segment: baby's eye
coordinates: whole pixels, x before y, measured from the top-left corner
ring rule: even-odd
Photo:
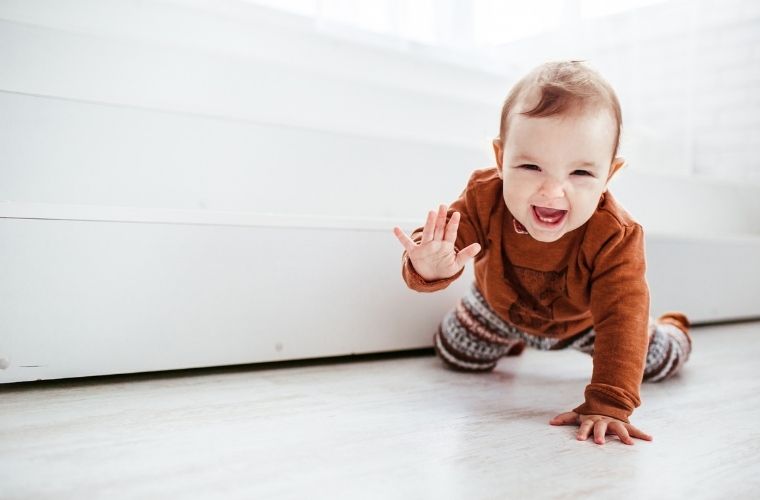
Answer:
[[[583,170],[577,170],[573,172],[573,174],[577,174],[583,176],[592,176],[593,178],[593,173],[592,175],[589,171]]]
[[[521,168],[529,170],[539,171],[540,169],[537,165],[527,164],[523,165],[521,165],[517,168]]]

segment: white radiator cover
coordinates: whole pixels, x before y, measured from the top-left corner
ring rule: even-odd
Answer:
[[[0,329],[0,383],[277,361],[430,347],[433,333],[442,315],[453,305],[472,280],[471,270],[445,291],[424,295],[408,290],[400,277],[400,247],[390,231],[394,220],[305,218],[181,211],[138,212],[128,209],[95,210],[87,207],[57,207],[57,211],[75,220],[58,220],[43,216],[52,207],[5,205],[0,213]],[[648,280],[652,289],[652,312],[680,308],[696,322],[760,316],[760,237],[693,238],[652,234],[647,236]]]

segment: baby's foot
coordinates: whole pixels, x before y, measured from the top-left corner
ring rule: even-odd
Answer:
[[[682,366],[688,359],[691,353],[692,341],[689,332],[690,323],[686,316],[679,312],[666,312],[650,324],[650,336],[644,376],[645,381],[655,382],[667,379],[679,371]]]
[[[671,311],[663,314],[656,320],[656,324],[669,324],[675,326],[684,333],[691,347],[691,339],[688,332],[691,325],[687,317],[683,313],[675,311]]]

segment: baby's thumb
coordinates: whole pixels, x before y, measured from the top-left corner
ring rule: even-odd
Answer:
[[[473,243],[460,251],[456,257],[456,262],[459,267],[463,267],[467,262],[478,254],[481,250],[481,246],[477,243]]]

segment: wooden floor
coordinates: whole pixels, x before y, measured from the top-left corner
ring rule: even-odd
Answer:
[[[504,360],[491,374],[463,374],[446,370],[432,355],[262,368],[249,367],[13,385],[0,388],[0,499],[130,499],[403,498],[418,499],[545,498],[685,498],[760,498],[760,322],[697,328],[694,332],[695,351],[681,376],[665,383],[643,386],[643,405],[634,413],[633,423],[655,436],[653,442],[638,441],[632,448],[612,439],[605,445],[575,441],[573,427],[551,427],[547,422],[554,415],[578,405],[590,372],[591,360],[578,352],[525,352],[520,358]]]

